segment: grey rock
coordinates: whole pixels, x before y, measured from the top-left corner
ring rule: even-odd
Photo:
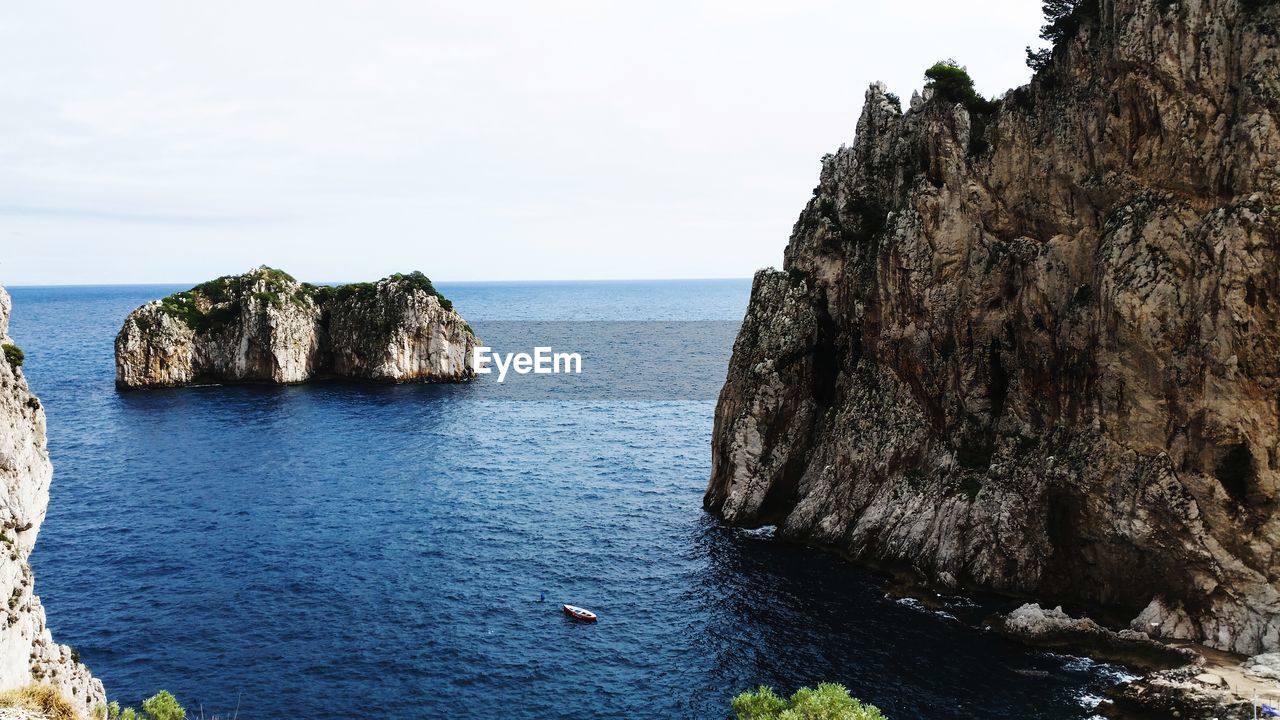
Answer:
[[[208,381],[289,384],[330,376],[389,382],[434,382],[466,380],[474,376],[472,349],[479,343],[468,325],[420,273],[391,276],[378,282],[331,287],[307,286],[279,270],[262,267],[240,276],[224,277],[140,307],[127,317],[115,343],[116,385],[123,389],[176,386]]]
[[[1133,630],[1249,654],[1280,647],[1280,404],[1280,56],[1274,32],[1280,5],[1222,0],[1182,3],[1169,14],[1160,0],[1109,0],[1029,86],[1012,92],[989,118],[924,92],[916,110],[900,114],[878,84],[869,88],[853,144],[825,158],[817,189],[796,224],[780,270],[759,272],[717,409],[706,508],[730,522],[746,526],[777,525],[779,537],[833,548],[872,565],[911,568],[928,579],[952,578],[961,586],[1104,605],[1140,616]]]
[[[0,691],[40,682],[53,684],[85,717],[106,698],[102,684],[84,665],[74,659],[71,648],[55,643],[47,626],[44,609],[34,590],[34,577],[28,561],[48,506],[52,469],[46,445],[45,411],[30,391],[23,373],[0,356],[0,455],[7,460],[0,468],[0,596],[8,599],[7,606],[0,606]],[[0,287],[0,344],[14,341],[6,333],[11,305],[8,294]]]
[[[1089,618],[1076,618],[1065,613],[1061,607],[1046,609],[1035,603],[1027,603],[998,619],[993,628],[1004,635],[1034,646],[1086,653],[1095,658],[1153,670],[1170,669],[1197,662],[1200,658],[1194,651],[1169,646],[1132,631],[1113,632]]]
[[[1212,687],[1225,687],[1226,684],[1224,679],[1219,675],[1212,673],[1202,673],[1197,675],[1193,679],[1194,681]]]
[[[1098,710],[1107,716],[1120,718],[1143,717],[1172,717],[1226,720],[1252,720],[1255,716],[1253,706],[1249,699],[1240,697],[1227,688],[1221,677],[1215,674],[1202,672],[1193,666],[1152,673],[1136,681],[1115,687],[1107,692],[1108,703]],[[1216,678],[1217,682],[1204,682]]]
[[[1266,653],[1250,657],[1243,665],[1243,672],[1250,677],[1265,679],[1280,680],[1280,653]]]

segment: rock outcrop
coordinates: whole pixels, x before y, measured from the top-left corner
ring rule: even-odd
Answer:
[[[1249,658],[1243,665],[1243,671],[1247,676],[1264,680],[1280,680],[1280,653],[1265,653]]]
[[[1193,665],[1152,673],[1138,680],[1120,685],[1108,691],[1105,699],[1095,710],[1098,715],[1119,719],[1140,718],[1179,718],[1229,720],[1254,720],[1255,708],[1251,698],[1242,696],[1228,687],[1221,677]]]
[[[39,401],[30,391],[20,368],[22,355],[7,333],[11,306],[8,294],[0,287],[0,344],[5,352],[0,357],[0,547],[0,595],[8,604],[0,610],[0,691],[40,682],[53,685],[85,716],[106,699],[103,686],[78,659],[78,655],[69,646],[55,644],[46,625],[44,609],[34,591],[34,579],[28,560],[47,510],[52,467],[46,447],[45,414]]]
[[[1091,658],[1147,670],[1163,670],[1181,667],[1199,661],[1199,655],[1190,649],[1176,647],[1151,639],[1144,633],[1127,629],[1116,632],[1106,629],[1092,619],[1071,617],[1061,607],[1045,609],[1034,603],[1028,603],[997,619],[992,627],[1003,635],[1034,646],[1071,652],[1087,652]]]
[[[780,271],[759,272],[716,412],[707,508],[733,524],[778,526],[779,537],[833,547],[875,566],[908,567],[942,584],[1099,605],[1138,614],[1141,631],[1250,654],[1280,647],[1280,138],[1280,4],[1266,0],[1103,0],[1079,3],[1077,28],[1027,86],[1009,92],[999,104],[971,103],[938,87],[914,98],[907,112],[879,83],[869,88],[853,145],[824,158],[819,184],[796,224]]]
[[[394,275],[377,282],[328,287],[300,283],[282,271],[264,267],[239,276],[226,276],[142,306],[128,316],[115,342],[116,385],[123,389],[178,386],[201,382],[299,383],[321,377],[343,377],[385,382],[440,382],[468,380],[474,375],[472,348],[478,343],[471,328],[421,273]]]

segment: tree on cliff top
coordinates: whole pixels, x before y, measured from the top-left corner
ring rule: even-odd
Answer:
[[[1042,7],[1046,23],[1041,28],[1040,37],[1050,43],[1050,47],[1033,51],[1029,45],[1026,50],[1028,66],[1037,71],[1046,66],[1052,57],[1054,46],[1075,36],[1085,18],[1098,16],[1099,10],[1098,0],[1044,0]]]
[[[926,87],[934,90],[936,95],[951,103],[960,103],[971,109],[984,106],[987,101],[976,92],[974,82],[966,69],[955,60],[947,59],[937,62],[925,71]]]
[[[1041,29],[1040,37],[1055,45],[1074,36],[1086,17],[1096,17],[1099,11],[1098,0],[1044,0],[1042,7],[1046,23]]]
[[[953,59],[945,59],[936,63],[925,71],[926,87],[934,91],[934,97],[940,98],[950,103],[962,104],[970,113],[971,127],[969,149],[970,154],[979,155],[987,150],[986,129],[999,107],[999,100],[987,100],[976,91],[974,82],[966,69]]]
[[[822,683],[816,689],[802,688],[788,699],[781,698],[769,687],[762,686],[755,692],[743,692],[732,700],[732,706],[738,720],[887,720],[876,706],[864,704],[852,697],[844,686],[833,683]]]

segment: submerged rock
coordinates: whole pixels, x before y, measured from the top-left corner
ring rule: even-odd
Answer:
[[[55,643],[46,624],[45,613],[39,597],[34,594],[34,577],[28,560],[47,510],[52,469],[46,445],[45,414],[41,403],[30,391],[20,367],[19,353],[7,349],[17,347],[7,333],[11,303],[8,294],[0,287],[0,344],[8,351],[0,355],[0,594],[8,603],[0,608],[0,690],[19,688],[36,682],[51,684],[86,717],[106,699],[102,683],[91,675],[72,648]]]
[[[716,411],[712,471],[704,505],[727,521],[746,526],[777,524],[779,537],[832,547],[872,565],[903,566],[950,584],[1107,606],[1137,615],[1142,631],[1253,655],[1280,645],[1280,241],[1280,3],[1233,1],[1104,0],[1080,5],[1079,30],[1057,47],[1047,67],[995,105],[954,101],[941,92],[923,93],[905,113],[879,83],[868,89],[854,144],[824,158],[819,185],[794,228],[781,271],[759,272]]]
[[[124,389],[163,386],[179,386],[204,381],[288,384],[329,376],[392,382],[421,381],[427,382],[460,381],[473,377],[472,348],[478,343],[470,327],[422,273],[391,276],[375,283],[360,283],[329,287],[300,283],[282,271],[264,267],[239,276],[226,276],[142,306],[129,315],[115,341],[116,385]]]

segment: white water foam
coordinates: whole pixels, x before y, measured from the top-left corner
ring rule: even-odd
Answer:
[[[916,611],[932,615],[956,622],[960,622],[955,616],[945,610],[929,608],[916,598],[908,597],[904,597],[894,598],[890,595],[886,593],[885,598],[892,598],[898,604]]]

